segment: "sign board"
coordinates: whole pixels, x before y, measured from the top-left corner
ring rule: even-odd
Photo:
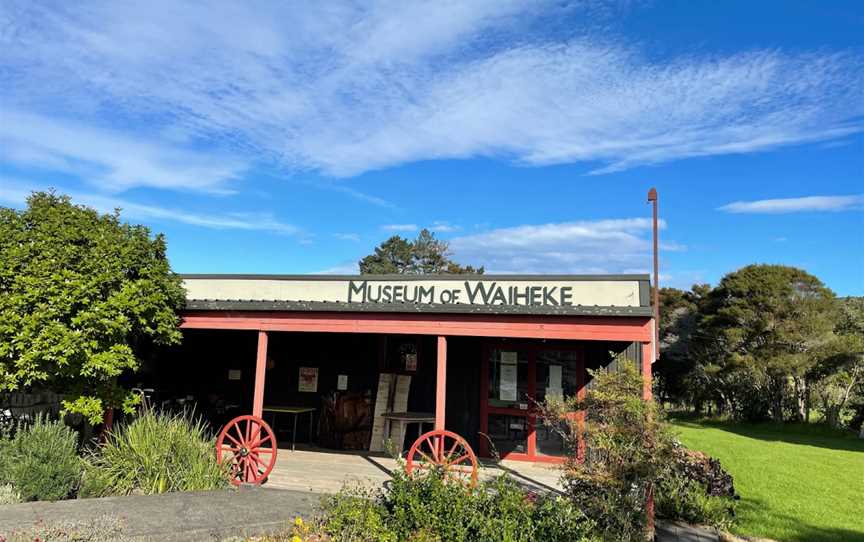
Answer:
[[[299,367],[298,392],[317,392],[318,384],[318,367]]]
[[[578,306],[640,307],[640,283],[644,282],[647,289],[647,278],[632,276],[589,279],[575,277],[511,276],[466,279],[436,277],[413,279],[347,277],[326,279],[322,277],[297,278],[222,278],[216,276],[184,278],[184,285],[189,300],[251,300],[375,304],[422,305],[530,306],[555,308]]]
[[[348,386],[348,375],[340,374],[337,378],[337,390],[342,391],[347,390]]]
[[[242,372],[241,370],[230,369],[228,372],[228,380],[231,381],[237,381],[241,380]]]

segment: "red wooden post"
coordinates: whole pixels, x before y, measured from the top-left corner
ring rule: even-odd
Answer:
[[[648,400],[652,399],[652,373],[653,351],[651,342],[642,342],[642,366],[643,388],[643,399]]]
[[[642,342],[642,365],[643,387],[643,399],[647,401],[652,399],[652,364],[654,356],[651,342]],[[653,540],[654,529],[655,525],[655,506],[653,492],[653,487],[649,487],[646,505],[647,524],[649,535],[649,539]]]
[[[434,429],[441,430],[445,429],[445,413],[446,391],[446,374],[447,352],[447,341],[445,336],[438,336],[437,345],[437,362],[436,385],[436,408]]]
[[[253,415],[259,418],[263,416],[263,409],[264,393],[266,370],[266,364],[268,341],[268,335],[266,331],[258,331],[258,341],[255,376],[255,383],[253,399]]]

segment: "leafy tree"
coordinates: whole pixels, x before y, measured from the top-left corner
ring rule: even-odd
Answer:
[[[484,267],[463,266],[450,259],[451,255],[448,242],[435,238],[435,234],[424,228],[415,240],[409,240],[397,235],[388,239],[375,248],[374,252],[360,260],[359,265],[362,274],[484,274]]]
[[[696,284],[688,291],[672,288],[661,288],[659,293],[660,305],[660,327],[659,331],[661,355],[653,370],[660,398],[664,401],[686,400],[692,403],[702,401],[695,396],[698,391],[689,380],[694,368],[694,360],[690,353],[692,338],[698,322],[700,304],[711,290],[708,284]]]
[[[702,308],[694,350],[707,373],[717,380],[717,390],[727,407],[747,417],[759,417],[767,408],[775,420],[783,421],[785,409],[793,412],[796,419],[805,419],[812,381],[810,375],[825,348],[834,341],[835,296],[819,279],[799,269],[777,265],[750,265],[724,276],[717,287],[709,293]]]
[[[165,240],[160,234],[152,238],[146,227],[121,223],[118,210],[111,214],[101,214],[88,207],[73,205],[69,197],[46,193],[33,193],[23,211],[0,207],[0,392],[46,386],[66,396],[63,402],[64,411],[83,414],[92,423],[100,423],[106,407],[121,407],[130,410],[135,399],[116,382],[121,373],[138,369],[140,351],[149,345],[178,343],[181,339],[176,311],[183,303],[184,295],[180,279],[170,269],[165,252]]]
[[[864,297],[841,299],[838,304],[838,316],[835,327],[835,340],[825,346],[822,358],[809,375],[812,380],[825,422],[834,427],[840,427],[848,404],[854,402],[854,410],[861,410],[864,414]],[[861,421],[853,419],[853,429]]]

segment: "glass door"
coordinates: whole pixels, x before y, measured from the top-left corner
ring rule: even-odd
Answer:
[[[514,345],[506,344],[487,345],[484,351],[481,380],[481,429],[480,452],[482,456],[534,460],[556,460],[566,453],[563,439],[557,429],[538,422],[534,406],[544,401],[548,395],[571,396],[579,394],[584,381],[582,351],[577,344],[558,347],[527,343]]]
[[[505,347],[486,348],[485,370],[486,376],[481,380],[486,383],[483,399],[486,407],[485,414],[481,414],[481,432],[487,435],[488,439],[481,437],[481,450],[485,455],[505,457],[514,454],[526,456],[529,452],[529,438],[530,430],[529,409],[531,402],[532,379],[530,350]]]

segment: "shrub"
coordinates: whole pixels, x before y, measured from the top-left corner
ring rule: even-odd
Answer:
[[[361,488],[350,487],[325,500],[321,531],[335,540],[350,542],[409,540],[413,542],[476,541],[480,542],[577,541],[590,539],[594,524],[567,498],[556,495],[535,495],[527,492],[505,475],[488,482],[482,482],[475,488],[445,482],[441,475],[434,471],[424,476],[410,476],[398,471],[386,490],[373,494]]]
[[[126,425],[120,426],[116,432],[109,433],[103,443],[89,456],[81,493],[83,497],[140,493],[149,494],[173,491],[191,491],[223,488],[228,486],[227,465],[220,465],[215,458],[215,442],[208,437],[206,423],[186,416],[155,412],[147,412]]]
[[[61,421],[51,420],[39,415],[32,424],[19,424],[14,437],[0,438],[0,481],[11,485],[22,500],[57,500],[67,498],[73,493],[81,479],[82,464],[77,454],[78,437],[76,433]]]
[[[655,494],[657,514],[662,517],[682,520],[691,523],[705,524],[727,529],[733,522],[737,496],[734,490],[733,476],[722,468],[719,461],[701,452],[689,450],[675,441],[671,462],[667,471],[660,480]]]
[[[618,371],[608,372],[600,370],[592,372],[594,386],[582,398],[552,399],[539,406],[539,414],[548,426],[565,428],[561,432],[569,450],[585,450],[584,458],[577,453],[570,453],[567,457],[562,481],[568,496],[587,516],[596,521],[604,538],[619,540],[644,540],[648,528],[646,511],[651,491],[668,463],[672,448],[672,440],[655,402],[642,400],[643,382],[632,363],[622,363]],[[569,414],[577,411],[585,412],[584,424]]]
[[[642,379],[631,364],[622,364],[620,370],[613,372],[596,371],[592,373],[595,385],[581,398],[551,400],[539,407],[540,417],[550,426],[564,428],[561,432],[570,450],[585,450],[584,457],[572,452],[567,458],[562,481],[567,494],[575,505],[598,524],[598,530],[604,538],[618,540],[643,540],[646,534],[648,498],[653,495],[657,514],[669,518],[724,527],[732,522],[734,515],[734,488],[731,476],[721,468],[719,462],[701,453],[688,450],[674,441],[668,425],[654,402],[642,400]],[[570,414],[575,411],[585,412],[585,424]]]
[[[736,502],[733,498],[724,496],[713,496],[708,493],[705,486],[694,480],[687,478],[679,473],[673,473],[659,481],[655,494],[655,506],[656,514],[660,517],[679,520],[694,524],[709,525],[723,529],[728,529],[734,521],[734,513]]]

